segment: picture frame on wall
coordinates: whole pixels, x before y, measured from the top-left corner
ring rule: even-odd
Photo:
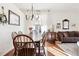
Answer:
[[[13,12],[14,11],[9,10],[8,13],[8,24],[13,25],[21,26],[20,25],[20,16]]]
[[[57,24],[56,28],[59,29],[61,28],[61,23],[57,23]]]
[[[63,29],[69,29],[69,20],[68,19],[64,19],[63,22]]]

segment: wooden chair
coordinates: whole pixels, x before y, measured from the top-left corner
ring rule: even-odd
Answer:
[[[56,39],[56,33],[54,32],[47,32],[47,41],[52,44],[54,44]]]
[[[46,38],[45,35],[44,35],[40,42],[40,56],[46,56],[45,51],[45,42]],[[38,47],[39,47],[39,46],[38,45]],[[38,53],[38,52],[37,51],[37,53]]]
[[[53,44],[55,44],[56,38],[56,32],[52,32],[51,35],[52,40],[51,40]]]
[[[12,38],[13,40],[16,35],[17,37],[17,33],[16,32],[12,32],[12,36],[11,34]]]
[[[31,37],[30,37],[26,35],[22,34],[23,35],[18,35],[13,39],[13,43],[15,50],[14,54],[17,56],[32,56],[36,55],[36,46],[34,42]]]

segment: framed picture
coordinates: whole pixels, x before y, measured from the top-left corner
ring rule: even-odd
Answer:
[[[20,16],[10,10],[8,12],[8,24],[20,26]]]
[[[68,19],[64,19],[63,22],[63,29],[69,29],[69,20]]]
[[[61,24],[59,23],[58,22],[56,28],[59,29],[61,28]]]

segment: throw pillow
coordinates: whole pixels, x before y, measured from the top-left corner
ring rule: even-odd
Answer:
[[[64,37],[68,37],[68,33],[66,32],[63,33]]]

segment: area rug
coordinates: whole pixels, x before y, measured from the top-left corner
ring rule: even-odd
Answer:
[[[59,44],[56,44],[67,53],[73,56],[79,56],[79,46],[78,48],[77,43],[63,43]]]

